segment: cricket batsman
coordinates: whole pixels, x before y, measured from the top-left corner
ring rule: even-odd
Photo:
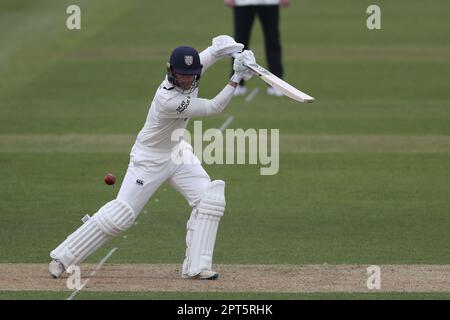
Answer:
[[[199,54],[194,48],[186,46],[177,47],[171,53],[167,67],[167,75],[157,90],[152,102],[144,127],[139,133],[131,150],[129,166],[116,199],[105,204],[81,226],[70,235],[55,249],[50,254],[52,260],[49,265],[49,274],[57,279],[70,265],[78,265],[109,240],[130,228],[150,198],[162,183],[167,182],[184,196],[193,210],[187,223],[186,252],[182,270],[182,277],[189,279],[213,280],[218,278],[218,273],[212,270],[213,253],[218,226],[225,209],[225,182],[221,180],[212,181],[193,152],[192,146],[182,139],[172,139],[172,133],[178,129],[186,129],[190,117],[210,116],[222,112],[229,103],[239,82],[243,80],[249,80],[254,74],[245,65],[255,63],[255,57],[251,51],[242,51],[244,46],[228,36],[223,35],[213,38],[211,45]],[[202,74],[219,59],[231,56],[239,52],[234,62],[234,74],[221,92],[212,99],[198,98],[198,87]],[[183,153],[183,159],[194,159],[194,161],[173,161],[173,152]]]

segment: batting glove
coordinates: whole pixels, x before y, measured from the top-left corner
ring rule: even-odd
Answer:
[[[248,50],[245,50],[240,54],[236,57],[233,64],[234,76],[232,76],[236,79],[232,79],[233,81],[238,78],[238,79],[242,79],[246,81],[250,79],[254,74],[254,72],[247,68],[247,65],[256,63],[255,57],[252,51]]]
[[[216,58],[231,57],[233,53],[237,53],[241,52],[244,47],[244,45],[240,43],[237,43],[232,37],[225,35],[221,35],[214,38],[213,37],[211,48],[211,52]]]

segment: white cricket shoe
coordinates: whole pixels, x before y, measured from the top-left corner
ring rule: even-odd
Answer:
[[[268,87],[267,90],[267,94],[273,96],[277,96],[279,97],[283,96],[283,93],[280,91],[272,87]]]
[[[247,88],[245,87],[246,86],[238,85],[234,92],[234,96],[242,96],[246,94],[247,92]]]
[[[55,259],[49,263],[49,271],[50,275],[54,278],[59,278],[61,275],[65,270],[65,268],[63,264],[59,260]]]
[[[214,280],[218,279],[219,275],[218,273],[210,270],[203,270],[198,274],[194,276],[182,275],[182,278],[186,279],[209,280]]]

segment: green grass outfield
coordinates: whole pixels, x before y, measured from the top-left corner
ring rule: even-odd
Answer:
[[[259,176],[259,165],[205,165],[210,177],[227,181],[227,210],[220,226],[215,253],[215,263],[234,264],[450,264],[450,78],[449,1],[437,0],[430,5],[418,0],[376,1],[345,0],[340,2],[303,0],[282,11],[282,32],[285,79],[318,99],[315,104],[301,105],[284,98],[266,97],[264,83],[255,78],[248,83],[249,89],[260,88],[260,93],[248,103],[243,97],[234,98],[223,114],[203,120],[203,128],[219,127],[231,114],[234,119],[229,128],[278,128],[281,135],[280,171],[276,176]],[[65,27],[66,9],[73,1],[47,1],[3,0],[0,4],[0,246],[0,263],[40,263],[49,261],[49,251],[80,224],[80,218],[87,213],[91,214],[117,194],[128,163],[128,154],[135,136],[143,125],[153,95],[164,75],[165,62],[174,46],[189,44],[201,49],[209,46],[212,36],[232,33],[231,12],[221,1],[75,1],[82,9],[82,30],[69,32]],[[98,262],[113,246],[119,247],[109,261],[116,263],[181,263],[184,255],[185,223],[191,211],[183,198],[166,185],[157,191],[126,236],[116,238],[87,261]],[[449,299],[447,293],[308,294],[194,293],[195,299],[380,299]],[[213,97],[228,81],[230,61],[220,61],[201,79],[200,96]],[[80,292],[78,299],[188,299],[192,293],[112,293]],[[7,292],[0,289],[0,299],[66,299],[65,292]],[[371,31],[366,28],[366,7],[377,3],[382,9],[382,30]],[[261,64],[265,65],[261,28],[256,23],[251,46]],[[101,181],[107,172],[115,172],[119,181],[112,188]]]

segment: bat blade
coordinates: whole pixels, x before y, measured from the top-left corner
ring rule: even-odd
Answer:
[[[287,96],[294,100],[301,102],[306,103],[314,102],[315,98],[312,97],[294,87],[285,81],[276,76],[258,64],[250,64],[246,66],[257,74],[261,79],[273,87],[277,89]]]

